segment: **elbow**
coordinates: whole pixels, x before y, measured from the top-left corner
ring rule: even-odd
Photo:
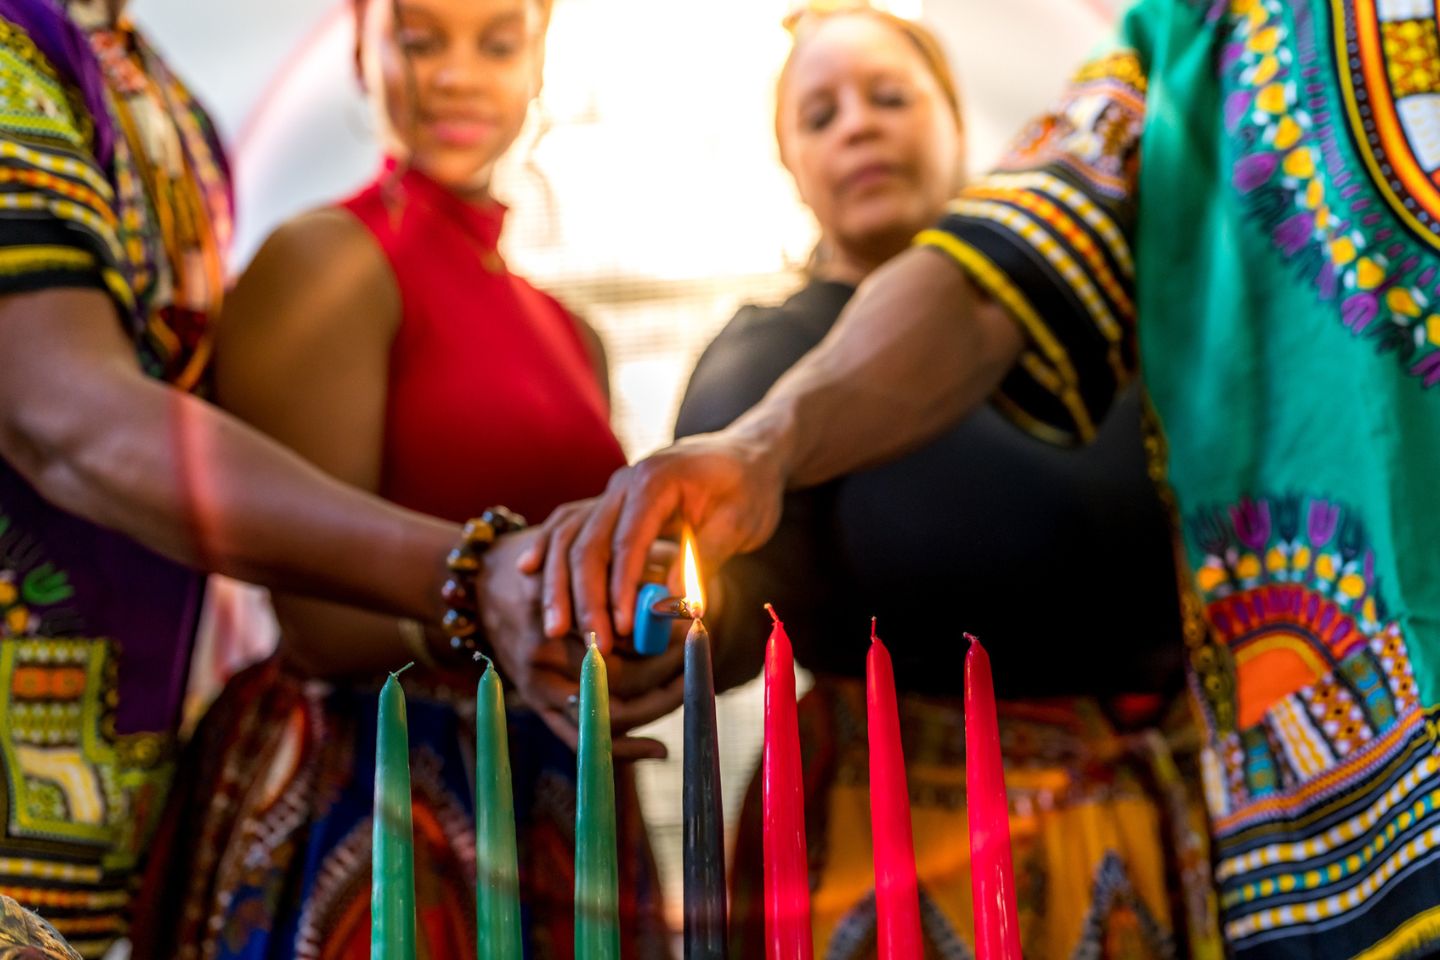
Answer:
[[[145,376],[135,358],[134,348],[116,322],[112,303],[103,293],[92,290],[55,289],[29,294],[0,296],[0,330],[5,336],[5,349],[0,367],[0,457],[42,497],[63,510],[97,521],[94,508],[105,507],[115,484],[114,468],[120,468],[120,482],[144,470],[155,459],[142,428],[168,389]]]
[[[117,390],[98,377],[80,387],[61,386],[42,397],[31,396],[18,403],[5,402],[0,417],[0,454],[47,502],[93,521],[103,521],[98,514],[123,473],[134,468],[137,457],[125,455],[136,410],[123,390]]]
[[[27,402],[7,404],[0,418],[0,456],[47,499],[51,499],[47,491],[57,485],[61,478],[73,473],[73,466],[82,454],[89,431],[85,427],[85,417],[78,416],[63,403],[49,403],[30,398]]]

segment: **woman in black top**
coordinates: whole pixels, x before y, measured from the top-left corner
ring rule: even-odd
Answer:
[[[870,616],[877,616],[894,657],[898,685],[913,692],[960,696],[965,630],[986,638],[1000,694],[1010,698],[1174,692],[1181,678],[1174,574],[1162,508],[1146,475],[1137,395],[1131,391],[1113,413],[1095,443],[1074,449],[1051,446],[1017,429],[992,409],[983,409],[942,438],[898,461],[788,496],[779,531],[761,551],[734,559],[723,571],[724,604],[716,621],[727,679],[743,680],[758,672],[768,617],[760,607],[769,600],[784,614],[800,663],[818,675],[863,676]],[[744,307],[705,350],[694,371],[677,419],[676,438],[721,429],[758,401],[778,377],[826,334],[855,289],[851,284],[816,277],[779,307]],[[1112,587],[1122,570],[1137,586],[1120,594]]]
[[[1115,412],[1094,444],[1076,450],[1048,447],[986,410],[902,460],[789,496],[778,532],[764,548],[725,565],[711,622],[721,684],[740,683],[759,672],[768,622],[761,604],[772,601],[785,618],[799,660],[817,679],[800,705],[817,954],[837,958],[874,956],[874,906],[870,857],[863,677],[872,614],[896,661],[927,949],[937,957],[964,956],[971,928],[963,783],[962,629],[983,636],[992,657],[1001,709],[1025,955],[1073,956],[1093,947],[1139,958],[1201,951],[1213,929],[1208,908],[1203,814],[1192,784],[1157,729],[1181,683],[1175,581],[1165,518],[1146,474],[1138,402],[1132,394]],[[938,218],[960,181],[963,137],[955,84],[934,37],[914,23],[864,8],[800,14],[795,20],[795,46],[778,83],[777,130],[781,155],[822,229],[809,284],[778,308],[743,308],[699,359],[679,414],[676,437],[720,429],[752,406],[791,365],[823,338],[862,279]],[[763,955],[759,778],[744,803],[734,874],[732,953],[740,958]]]

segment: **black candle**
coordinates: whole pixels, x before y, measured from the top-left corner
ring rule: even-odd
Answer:
[[[684,745],[683,778],[684,960],[715,960],[726,957],[726,887],[723,822],[714,688],[709,635],[701,620],[694,620],[686,638],[684,656]]]

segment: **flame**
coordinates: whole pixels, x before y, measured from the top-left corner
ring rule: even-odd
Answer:
[[[693,537],[687,532],[684,538],[684,565],[685,603],[692,619],[700,619],[704,612],[705,602],[703,587],[696,559]]]

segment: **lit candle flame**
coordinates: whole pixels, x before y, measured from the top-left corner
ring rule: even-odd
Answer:
[[[690,617],[697,620],[702,617],[705,605],[703,587],[696,559],[693,538],[687,533],[684,538],[684,562],[685,604]]]

